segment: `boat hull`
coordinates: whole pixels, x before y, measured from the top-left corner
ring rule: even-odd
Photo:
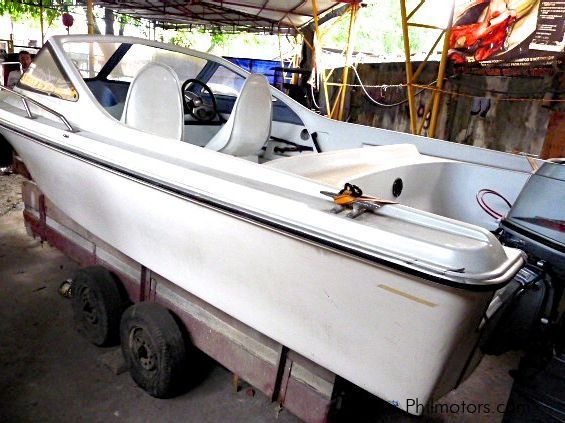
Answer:
[[[86,160],[81,160],[62,151],[9,131],[6,136],[21,156],[39,187],[64,213],[101,239],[189,292],[359,386],[409,412],[417,414],[419,410],[409,407],[415,401],[422,404],[456,387],[475,350],[482,316],[492,296],[492,291],[476,292],[450,287],[359,258],[250,220],[244,216],[218,209]]]

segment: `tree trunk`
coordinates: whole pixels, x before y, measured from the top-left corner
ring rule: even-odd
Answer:
[[[314,53],[311,48],[314,44],[314,37],[315,33],[313,28],[305,27],[302,33],[304,38],[302,43],[300,67],[302,69],[308,70],[309,72],[301,75],[300,82],[300,86],[305,86],[309,80],[313,69],[315,64],[314,61]]]
[[[94,34],[98,35],[102,34],[101,33],[100,29],[98,25],[95,17],[93,17],[93,26]],[[86,6],[85,8],[84,6],[85,16],[87,16],[88,15]]]
[[[96,18],[94,18],[93,23],[94,32],[96,35],[100,35],[101,33],[100,29],[96,21]]]
[[[306,41],[303,41],[302,46],[302,59],[300,63],[300,68],[310,71],[308,74],[304,74],[301,78],[301,85],[306,85],[314,66],[314,53],[310,47],[314,45],[315,25],[313,21],[302,28],[302,33]],[[343,5],[343,6],[336,8],[322,16],[318,20],[318,24],[319,26],[332,19],[340,16],[349,9],[349,5]]]
[[[315,53],[310,46],[314,46],[315,28],[314,22],[313,21],[300,29],[304,38],[302,45],[300,68],[309,72],[301,74],[299,86],[306,87],[315,65]],[[349,5],[343,5],[325,14],[318,19],[318,26],[319,26],[332,19],[340,16],[346,12],[349,8]],[[320,105],[322,113],[326,113],[327,106],[323,100],[324,96],[322,95],[323,87],[319,86],[320,96]]]
[[[114,14],[111,8],[105,8],[104,20],[105,22],[105,34],[108,35],[115,35],[114,30]]]

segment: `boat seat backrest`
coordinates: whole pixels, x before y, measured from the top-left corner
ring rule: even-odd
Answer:
[[[262,148],[266,143],[270,136],[272,121],[272,98],[269,83],[263,75],[252,74],[246,79],[227,122],[207,144],[205,148],[240,157],[248,157],[256,160]]]
[[[168,66],[156,63],[149,63],[142,68],[131,83],[128,91],[122,116],[122,122],[129,126],[151,134],[179,140],[183,139],[184,119],[183,102],[178,78],[174,70]]]

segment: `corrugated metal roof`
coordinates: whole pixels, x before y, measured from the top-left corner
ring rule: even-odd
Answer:
[[[111,8],[117,12],[140,18],[145,18],[155,21],[159,26],[184,28],[192,26],[205,26],[209,28],[217,28],[226,31],[243,31],[277,33],[295,33],[295,27],[300,27],[311,21],[313,16],[313,9],[312,0],[94,0],[95,5]],[[318,13],[323,13],[344,3],[351,3],[351,1],[317,0]]]

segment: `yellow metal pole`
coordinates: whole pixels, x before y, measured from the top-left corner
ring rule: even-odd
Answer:
[[[318,32],[319,30],[319,20],[318,11],[317,0],[312,0],[313,18],[315,27],[315,31],[316,37],[320,34]]]
[[[439,67],[438,76],[436,86],[438,89],[433,92],[434,100],[431,114],[430,127],[428,133],[428,137],[435,137],[441,101],[441,93],[440,91],[443,87],[443,82],[448,58],[449,42],[454,13],[454,3],[453,1],[451,8],[449,19],[445,33],[442,55]]]
[[[326,108],[326,115],[331,118],[331,104],[328,91],[328,80],[330,76],[326,74],[325,68],[320,71],[321,76],[322,88],[323,89]]]
[[[429,114],[432,107],[433,100],[433,96],[430,96],[430,98],[428,102],[425,107],[423,115],[417,129],[417,135],[421,135],[424,126],[427,118],[428,112]]]
[[[343,87],[341,83],[336,85],[338,85],[338,91],[336,96],[337,100],[335,101],[333,106],[329,112],[329,113],[328,117],[333,118],[333,116],[335,116],[337,108],[339,105],[339,99],[341,98],[341,94]]]
[[[423,6],[426,0],[420,0],[419,4],[408,14],[407,19],[408,20]]]
[[[407,95],[409,107],[411,134],[417,134],[416,111],[415,100],[413,82],[413,73],[410,52],[410,43],[408,29],[408,23],[406,5],[406,0],[400,0],[401,16],[405,57],[405,61],[407,85]]]
[[[425,24],[417,23],[413,23],[409,22],[408,25],[408,26],[427,29],[443,30],[443,28],[437,26]]]
[[[94,25],[93,4],[93,0],[87,0],[87,20],[88,34],[90,35],[94,35]]]
[[[356,25],[355,25],[357,13],[360,6],[358,2],[351,5],[350,14],[350,21],[348,33],[348,37],[346,54],[345,63],[342,75],[342,86],[336,103],[339,104],[337,111],[337,120],[343,120],[344,116],[345,101],[349,74],[349,69],[352,65],[351,61],[356,37]]]
[[[445,30],[444,29],[439,35],[429,51],[424,59],[413,74],[413,81],[417,81],[422,72],[426,66],[431,55],[433,54],[434,50],[439,42],[443,36],[445,32]]]
[[[295,52],[295,56],[294,54],[292,62],[292,67],[297,68],[300,66],[300,57]],[[299,75],[298,73],[294,73],[292,76],[292,84],[298,84],[299,80]]]
[[[313,57],[312,59],[317,71],[318,71],[318,61],[315,46],[316,44],[321,45],[321,41],[319,29],[319,20],[318,11],[317,0],[312,0],[313,17],[314,21],[315,29],[314,36],[317,41],[314,41],[312,49],[312,53]],[[319,73],[321,77],[321,87],[323,91],[327,114],[328,117],[331,117],[331,112],[330,110],[331,106],[329,98],[327,83],[329,76],[326,76],[326,71],[324,68],[320,67]]]

